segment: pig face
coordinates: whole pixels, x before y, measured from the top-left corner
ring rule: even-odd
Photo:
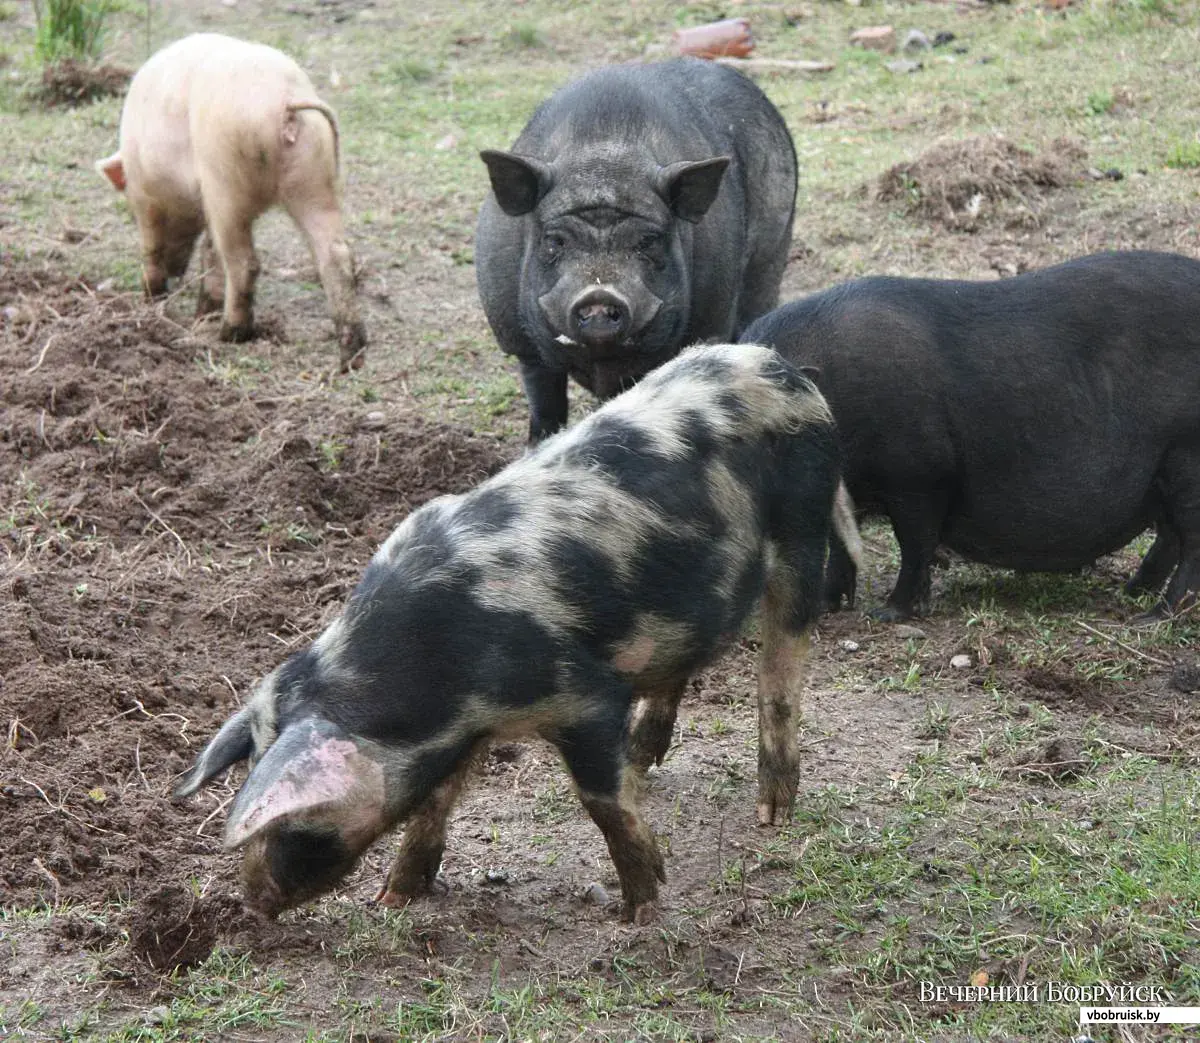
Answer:
[[[508,216],[527,218],[520,301],[522,325],[541,334],[534,337],[550,364],[563,366],[596,395],[606,399],[678,352],[690,320],[692,226],[701,220],[717,197],[729,159],[721,157],[661,165],[597,148],[554,163],[498,151],[483,151],[497,202]]]
[[[317,714],[308,714],[277,727],[277,672],[265,679],[253,701],[222,728],[174,789],[175,798],[186,797],[231,765],[249,759],[253,768],[236,796],[227,821],[224,839],[227,849],[244,848],[243,881],[247,905],[268,917],[330,890],[353,868],[362,852],[395,821],[388,813],[385,792],[385,757],[369,742],[349,735],[342,727]]]

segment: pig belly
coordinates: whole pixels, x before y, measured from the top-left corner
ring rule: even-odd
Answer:
[[[1047,497],[1031,502],[1028,497],[994,492],[952,505],[942,532],[942,543],[968,559],[989,565],[1027,571],[1053,571],[1086,567],[1102,556],[1121,548],[1153,524],[1158,513],[1156,501],[1147,487],[1141,497],[1119,496],[1101,488],[1092,496],[1066,499]]]

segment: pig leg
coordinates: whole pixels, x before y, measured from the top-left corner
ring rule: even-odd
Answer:
[[[225,272],[218,253],[215,247],[211,233],[206,230],[202,242],[202,260],[204,268],[197,300],[197,318],[216,312],[222,311],[225,297]]]
[[[758,697],[759,731],[757,819],[760,825],[785,825],[792,816],[799,779],[799,757],[797,731],[802,713],[803,670],[809,647],[809,629],[820,613],[824,564],[828,543],[833,488],[823,489],[798,481],[786,484],[772,506],[768,521],[767,573],[761,613],[761,644],[758,667]],[[802,458],[783,473],[803,474],[806,468]]]
[[[539,363],[522,360],[520,364],[521,377],[530,409],[529,442],[534,445],[567,425],[568,416],[567,373],[547,368]]]
[[[225,272],[223,320],[219,335],[221,341],[242,342],[254,339],[253,304],[256,281],[260,270],[252,239],[252,224],[257,212],[233,198],[231,194],[202,180],[202,185],[208,220],[208,230]]]
[[[826,612],[838,612],[844,604],[847,610],[853,609],[855,603],[857,576],[857,568],[841,540],[835,537],[830,540],[829,555],[825,574],[823,599]]]
[[[901,567],[895,586],[883,608],[870,614],[886,623],[928,613],[931,599],[931,568],[940,540],[941,526],[946,510],[945,495],[930,494],[891,501],[885,504],[901,552]]]
[[[629,741],[629,761],[636,768],[645,771],[653,764],[661,765],[669,748],[677,715],[677,708],[687,683],[686,678],[680,683],[642,694],[643,700],[639,708],[640,714],[631,730]]]
[[[1169,490],[1165,522],[1178,534],[1179,562],[1164,594],[1165,609],[1171,613],[1176,613],[1192,607],[1197,601],[1197,592],[1200,588],[1200,476],[1200,450],[1175,449],[1166,456],[1162,470],[1162,487]]]
[[[1157,526],[1156,538],[1133,577],[1126,583],[1125,589],[1128,594],[1135,595],[1158,592],[1179,563],[1180,549],[1180,538],[1172,527],[1164,521],[1160,521]]]
[[[340,371],[345,372],[362,367],[365,360],[366,333],[359,312],[355,282],[353,257],[345,239],[342,219],[332,184],[309,185],[304,182],[290,187],[283,201],[289,213],[303,232],[316,262],[322,284],[333,319],[340,352]]]
[[[163,208],[142,198],[133,204],[141,240],[145,290],[149,297],[165,296],[169,288],[169,279],[179,279],[185,274],[202,224],[195,215],[171,215]]]
[[[610,713],[600,717],[593,717],[561,730],[553,739],[574,779],[582,803],[604,836],[621,884],[624,916],[638,924],[649,923],[654,917],[659,881],[666,881],[663,859],[652,831],[643,819],[637,806],[638,774],[624,759],[624,713]]]
[[[375,899],[385,906],[395,908],[405,906],[412,898],[430,892],[442,862],[449,816],[478,758],[486,747],[484,743],[464,760],[451,776],[444,780],[407,820],[401,844],[384,886]]]

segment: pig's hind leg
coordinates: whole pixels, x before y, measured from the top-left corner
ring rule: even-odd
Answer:
[[[1167,527],[1175,532],[1178,551],[1178,564],[1165,590],[1163,607],[1169,613],[1177,613],[1195,606],[1200,588],[1200,450],[1193,448],[1174,448],[1166,456],[1160,472],[1162,487],[1167,490],[1165,509],[1159,528],[1159,537],[1147,556],[1147,563],[1153,557]]]
[[[332,316],[339,345],[340,368],[343,372],[363,366],[366,337],[358,306],[353,257],[345,238],[344,227],[334,186],[330,177],[311,175],[311,171],[290,171],[284,183],[282,201],[288,212],[304,234],[315,261]]]
[[[785,825],[791,818],[799,780],[799,756],[797,736],[802,710],[804,667],[809,648],[809,629],[821,612],[823,568],[829,538],[829,525],[836,475],[811,471],[804,460],[793,470],[784,469],[784,480],[770,510],[768,526],[768,564],[761,616],[761,644],[758,668],[759,741],[757,818],[760,825]],[[803,452],[806,447],[800,442],[796,451]]]
[[[248,200],[239,198],[234,183],[230,182],[229,187],[215,174],[201,177],[208,232],[224,272],[223,320],[219,335],[222,341],[243,342],[254,338],[253,309],[255,286],[260,269],[252,238],[252,224],[262,210]]]
[[[629,760],[636,767],[644,771],[654,764],[661,765],[669,749],[676,719],[678,706],[687,682],[686,678],[682,681],[642,695],[638,716],[631,729],[629,741]]]
[[[203,269],[197,300],[196,318],[223,311],[225,295],[225,272],[219,255],[216,249],[211,232],[206,230],[201,243],[201,254]]]
[[[644,925],[655,917],[659,881],[666,880],[663,859],[655,838],[637,806],[638,773],[625,759],[625,712],[627,698],[606,703],[603,710],[563,728],[550,737],[558,748],[576,784],[581,801],[604,836],[621,884],[625,918]]]

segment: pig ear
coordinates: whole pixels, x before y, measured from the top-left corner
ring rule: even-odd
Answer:
[[[363,754],[344,729],[322,718],[309,718],[286,727],[256,765],[234,801],[225,827],[225,847],[237,848],[280,817],[336,809],[339,822],[347,834],[381,829],[384,812],[384,780],[382,765]]]
[[[675,215],[688,222],[695,223],[701,220],[717,197],[722,178],[730,162],[730,157],[717,157],[709,160],[675,163],[661,169],[659,176],[659,193],[666,201]]]
[[[179,779],[172,791],[172,797],[177,800],[191,795],[212,778],[232,765],[248,758],[254,749],[251,727],[251,713],[249,708],[243,708],[223,726],[198,757],[193,767]]]
[[[96,170],[108,179],[116,190],[124,191],[126,187],[126,179],[123,161],[119,152],[107,158],[97,161],[95,165]]]
[[[521,216],[530,212],[550,189],[553,183],[553,172],[550,166],[535,159],[495,150],[480,151],[480,156],[487,166],[494,194],[502,210],[510,216]]]

